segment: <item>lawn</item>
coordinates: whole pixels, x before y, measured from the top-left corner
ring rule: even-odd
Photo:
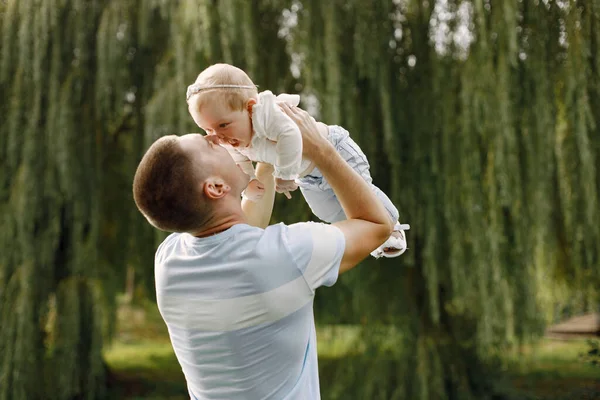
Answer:
[[[119,328],[115,340],[105,351],[105,357],[111,371],[110,381],[111,399],[142,400],[189,400],[181,370],[173,353],[165,327],[154,305],[146,307],[121,307],[119,311]],[[509,357],[506,361],[507,373],[515,387],[516,398],[546,400],[585,400],[600,399],[600,367],[584,363],[579,356],[587,350],[588,346],[586,340],[566,341],[545,339],[535,346],[528,347]],[[360,352],[360,346],[358,342],[358,330],[347,327],[328,326],[319,328],[319,356],[328,359],[340,358],[350,353]]]
[[[508,365],[510,369],[507,371],[515,386],[523,392],[534,395],[541,399],[560,399],[569,400],[600,399],[600,366],[596,366],[583,362],[580,356],[590,348],[586,340],[567,340],[545,339],[534,348],[526,349],[520,356],[514,357]]]

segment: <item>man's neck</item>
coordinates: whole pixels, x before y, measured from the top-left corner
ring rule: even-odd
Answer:
[[[241,213],[233,213],[226,216],[220,217],[216,217],[210,220],[209,224],[205,225],[201,230],[194,231],[189,233],[196,237],[202,238],[214,235],[225,231],[235,225],[239,224],[243,224],[247,223],[245,216]]]

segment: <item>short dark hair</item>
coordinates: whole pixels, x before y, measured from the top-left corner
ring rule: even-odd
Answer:
[[[161,230],[172,232],[189,232],[202,226],[206,218],[206,207],[203,208],[202,193],[198,193],[192,161],[182,149],[175,134],[162,137],[153,143],[142,158],[134,176],[133,187],[133,194],[135,203],[140,211],[152,225]]]

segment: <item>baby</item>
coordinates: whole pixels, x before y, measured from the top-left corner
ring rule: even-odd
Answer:
[[[311,161],[302,158],[302,137],[298,127],[277,105],[284,102],[292,106],[299,105],[299,96],[286,94],[276,96],[268,90],[258,93],[257,88],[245,72],[238,68],[227,64],[215,64],[202,71],[195,81],[187,90],[188,109],[197,125],[209,135],[216,135],[223,146],[228,149],[234,160],[252,179],[242,196],[252,201],[260,199],[264,193],[264,186],[256,179],[253,162],[265,162],[273,165],[277,191],[290,198],[289,192],[299,187],[312,212],[323,221],[330,223],[346,219],[344,212],[331,187]],[[372,183],[367,159],[361,149],[350,137],[346,130],[338,126],[328,126],[328,139],[351,167],[367,181],[388,212],[392,220],[397,222],[392,237],[370,254],[375,257],[397,257],[406,251],[407,247],[404,231],[410,229],[409,225],[398,223],[399,212],[387,196]]]

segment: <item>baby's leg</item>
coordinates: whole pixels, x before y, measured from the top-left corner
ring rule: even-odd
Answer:
[[[360,148],[349,136],[346,131],[336,126],[336,129],[330,129],[330,132],[338,132],[343,131],[340,135],[340,140],[336,147],[339,153],[354,170],[362,176],[364,180],[370,184],[371,188],[382,203],[386,209],[391,219],[395,226],[393,233],[380,247],[374,250],[371,254],[374,258],[385,257],[392,258],[403,254],[407,248],[407,243],[404,231],[410,229],[410,226],[406,224],[401,225],[398,221],[399,213],[397,209],[386,194],[373,184],[369,169],[369,165],[366,157]]]
[[[331,188],[322,190],[315,186],[305,184],[299,185],[301,192],[315,216],[325,222],[332,223],[347,219],[345,214],[335,194]]]
[[[312,212],[316,216],[324,222],[333,223],[347,219],[347,218],[335,194],[331,188],[323,190],[316,188],[312,188],[307,185],[300,185],[300,189]],[[391,201],[379,188],[372,184],[370,184],[372,190],[381,201],[388,212],[393,222],[397,221],[398,211]]]
[[[331,223],[346,219],[344,212],[336,196],[328,182],[316,167],[310,174],[297,180],[302,193],[314,214],[320,219],[326,222]],[[383,204],[394,223],[398,220],[399,214],[397,209],[387,195],[372,183],[372,178],[370,174],[370,166],[366,157],[360,148],[350,137],[348,131],[339,126],[329,126],[329,139],[342,157],[371,187],[373,191]]]
[[[350,137],[346,130],[338,126],[329,126],[329,139],[333,144],[338,152],[351,167],[368,183],[387,211],[393,223],[400,227],[397,223],[399,216],[399,212],[387,195],[372,183],[372,178],[370,174],[370,167],[366,156],[359,147]],[[297,181],[302,193],[314,214],[323,221],[331,223],[346,219],[345,214],[335,194],[326,180],[316,167],[309,175]],[[402,254],[406,248],[406,241],[402,229],[408,229],[407,225],[397,230],[381,248],[375,251],[374,257],[384,256],[388,257]]]
[[[346,130],[338,126],[329,126],[330,135],[330,139],[338,152],[344,159],[366,182],[370,184],[372,190],[380,200],[388,212],[392,221],[395,222],[399,219],[399,212],[387,195],[372,183],[372,178],[370,174],[370,166],[366,156],[356,142],[351,138]]]

